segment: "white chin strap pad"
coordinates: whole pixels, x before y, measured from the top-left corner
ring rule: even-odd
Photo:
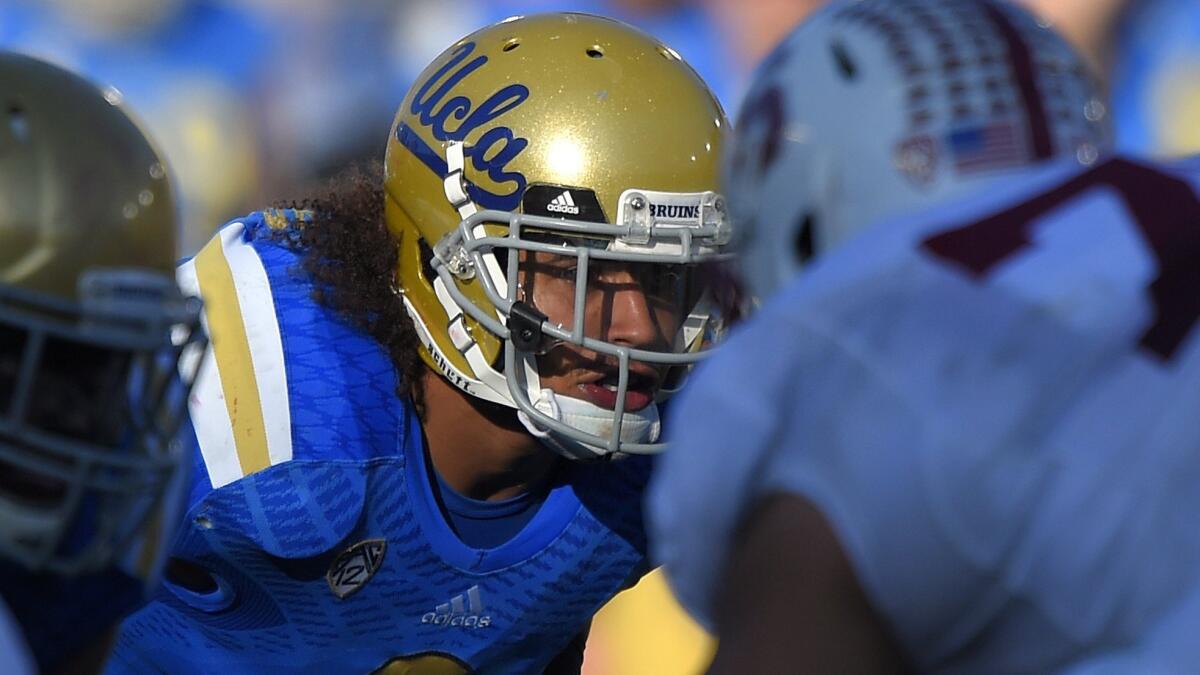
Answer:
[[[558,395],[549,389],[542,389],[534,404],[535,408],[549,417],[583,432],[602,438],[611,438],[615,422],[614,411],[603,408],[584,400]],[[623,416],[620,438],[621,443],[652,443],[658,440],[661,432],[661,422],[657,403],[653,403],[637,411],[626,411]],[[549,430],[541,427],[523,411],[518,411],[518,418],[529,432],[555,451],[562,452],[560,445],[563,439],[559,439]],[[608,454],[607,448],[585,443],[579,443],[600,457]]]

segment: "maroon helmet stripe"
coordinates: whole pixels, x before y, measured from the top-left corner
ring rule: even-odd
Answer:
[[[1020,93],[1028,125],[1029,136],[1035,158],[1040,160],[1051,157],[1053,153],[1053,145],[1046,112],[1037,85],[1035,68],[1029,47],[1018,31],[1001,10],[986,1],[981,4],[988,19],[994,26],[1006,45],[1008,54],[1014,77]]]

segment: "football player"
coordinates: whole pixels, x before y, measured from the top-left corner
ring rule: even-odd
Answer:
[[[197,380],[191,407],[201,455],[184,532],[174,548],[163,593],[124,625],[113,671],[226,672],[578,672],[587,625],[597,608],[647,570],[641,503],[652,454],[662,449],[658,405],[717,331],[706,281],[732,235],[716,185],[726,118],[708,88],[671,48],[621,23],[583,14],[557,13],[506,20],[457,41],[427,67],[404,98],[389,134],[382,175],[358,172],[306,207],[259,212],[232,223],[178,273],[183,287],[203,297],[213,352]]]
[[[172,524],[180,517],[190,455],[176,437],[186,413],[186,380],[174,374],[186,349],[192,366],[202,350],[198,303],[184,300],[174,283],[177,223],[167,171],[157,152],[125,111],[115,90],[103,90],[58,67],[9,51],[0,55],[0,321],[0,672],[95,672],[107,654],[118,621],[145,601],[160,572]]]
[[[667,454],[650,494],[651,535],[681,602],[719,634],[714,672],[834,672],[1047,673],[1066,669],[1180,673],[1195,668],[1200,537],[1190,516],[1200,505],[1200,330],[1200,174],[1197,163],[1161,166],[1104,157],[1103,109],[1072,55],[1055,35],[1012,6],[984,0],[864,0],[833,5],[797,29],[760,71],[736,133],[727,191],[746,249],[740,268],[766,305],[698,374],[673,410],[678,454]]]

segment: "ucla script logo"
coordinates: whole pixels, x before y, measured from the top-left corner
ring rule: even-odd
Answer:
[[[475,51],[476,43],[468,42],[456,49],[450,60],[420,85],[411,103],[411,111],[437,141],[463,141],[467,135],[521,105],[529,96],[529,89],[521,84],[510,84],[495,92],[478,105],[466,96],[458,95],[446,100],[448,93],[467,77],[487,63],[488,58],[482,55],[463,63]],[[526,184],[525,176],[517,172],[506,171],[505,167],[528,146],[528,139],[516,137],[510,127],[493,126],[486,130],[474,145],[464,148],[465,157],[477,172],[484,173],[498,186],[511,185],[511,190],[492,192],[473,184],[468,184],[468,192],[473,200],[486,208],[513,210],[518,206]],[[427,144],[406,122],[397,126],[397,140],[441,178],[449,173],[445,158]]]

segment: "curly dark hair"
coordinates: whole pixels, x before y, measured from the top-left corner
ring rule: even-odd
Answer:
[[[425,417],[422,377],[427,369],[419,354],[419,340],[411,320],[397,294],[398,244],[386,227],[384,215],[383,173],[381,163],[351,167],[333,178],[320,196],[279,204],[285,208],[305,209],[312,212],[312,220],[304,224],[299,239],[305,251],[303,266],[314,282],[314,300],[338,313],[344,320],[373,337],[388,353],[398,373],[397,391],[402,396],[409,395],[420,417]]]

